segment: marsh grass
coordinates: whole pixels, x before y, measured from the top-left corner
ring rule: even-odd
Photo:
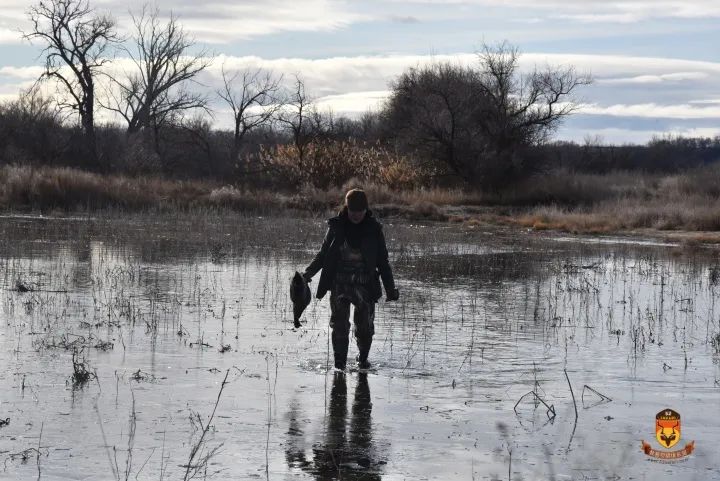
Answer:
[[[513,217],[503,218],[502,222],[543,230],[554,229],[568,232],[596,234],[627,230],[648,229],[663,231],[681,230],[707,232],[696,237],[700,241],[718,242],[718,237],[709,232],[720,230],[720,200],[701,196],[659,198],[651,201],[632,199],[604,202],[588,208],[566,208],[558,206],[544,206],[531,209],[526,213]]]
[[[352,187],[361,186],[368,192],[373,208],[383,217],[393,216],[419,219],[461,222],[470,227],[491,223],[508,224],[535,229],[597,234],[634,229],[705,231],[720,231],[720,166],[698,168],[677,174],[650,174],[635,172],[614,172],[603,174],[584,174],[562,171],[537,176],[491,191],[452,187],[395,187],[388,184],[352,178],[341,185],[319,188],[307,183],[297,188],[252,188],[199,180],[185,181],[140,176],[104,175],[68,168],[13,166],[2,166],[0,170],[0,207],[9,210],[29,210],[47,212],[91,212],[113,209],[123,212],[145,212],[186,214],[191,211],[205,212],[209,210],[266,215],[299,212],[312,217],[339,210],[345,192]]]

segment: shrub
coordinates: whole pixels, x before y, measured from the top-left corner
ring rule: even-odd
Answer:
[[[428,185],[433,175],[433,171],[425,167],[414,164],[408,157],[397,154],[378,144],[367,144],[351,140],[315,142],[306,146],[302,160],[295,145],[279,145],[269,149],[263,149],[260,154],[261,164],[270,172],[277,175],[277,182],[298,186],[306,184],[323,189],[342,185],[353,179],[384,185],[396,189],[406,189]]]

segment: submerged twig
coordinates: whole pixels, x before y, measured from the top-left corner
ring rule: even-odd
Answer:
[[[136,428],[136,417],[135,400],[134,393],[131,389],[132,403],[132,407],[130,416],[129,421],[128,444],[126,460],[125,473],[125,481],[129,479],[132,468],[132,455],[134,443]]]
[[[525,397],[532,394],[534,398],[535,409],[537,409],[539,403],[542,403],[547,408],[546,415],[550,421],[551,420],[554,419],[556,415],[554,405],[548,405],[538,393],[539,390],[541,390],[539,382],[537,379],[537,371],[535,362],[533,362],[533,373],[534,375],[533,390],[527,393],[520,397],[513,408],[517,416],[518,414],[517,407],[522,401]]]
[[[96,399],[95,403],[94,408],[98,418],[98,425],[102,436],[103,442],[111,469],[114,479],[119,480],[119,473],[116,465],[110,452],[109,446],[104,430],[102,417],[100,413],[98,405]]]
[[[566,368],[564,371],[570,390],[573,402],[575,413],[575,417],[573,429],[569,440],[568,445],[566,452],[570,451],[571,444],[577,427],[578,417],[577,405],[576,401],[570,380]]]
[[[612,399],[589,386],[584,384],[583,389],[581,396],[581,401],[584,405],[585,401],[584,400],[585,391],[588,390],[595,394],[601,398],[597,403],[593,404],[593,406],[594,406],[601,403],[610,402],[612,401]]]
[[[219,446],[215,448],[202,458],[199,458],[199,454],[204,446],[205,438],[209,430],[222,394],[227,382],[230,369],[227,369],[226,374],[222,382],[214,407],[210,416],[202,431],[201,436],[191,449],[187,465],[184,466],[186,469],[183,479],[185,481],[192,479],[195,475],[199,473],[202,468],[206,466],[208,461],[218,450]]]
[[[41,427],[38,441],[38,445],[36,455],[36,461],[38,473],[38,481],[40,481],[41,477],[40,457],[41,453],[41,444],[42,436],[44,425],[44,420],[41,424]]]
[[[577,423],[578,416],[577,405],[572,387],[566,368],[564,371],[570,390],[574,406],[575,414],[575,419]]]
[[[517,407],[524,398],[529,395],[533,395],[535,399],[544,405],[547,409],[546,414],[551,419],[556,416],[554,405],[549,405],[534,391],[529,391],[529,392],[520,397],[520,399],[515,403],[514,410],[517,416]]]

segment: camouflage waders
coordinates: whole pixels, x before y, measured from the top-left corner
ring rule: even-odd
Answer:
[[[366,363],[374,333],[374,321],[375,303],[367,288],[369,280],[359,249],[353,249],[346,242],[341,248],[341,261],[330,296],[332,339],[336,368],[344,369],[346,364],[349,341],[350,319],[350,305],[354,305],[354,332],[359,352],[358,361],[362,364]]]

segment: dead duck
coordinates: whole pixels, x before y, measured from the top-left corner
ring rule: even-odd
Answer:
[[[294,323],[294,327],[298,329],[301,325],[300,320],[301,315],[309,304],[311,299],[311,293],[306,279],[301,273],[296,271],[291,280],[290,289],[290,297],[293,304]]]

